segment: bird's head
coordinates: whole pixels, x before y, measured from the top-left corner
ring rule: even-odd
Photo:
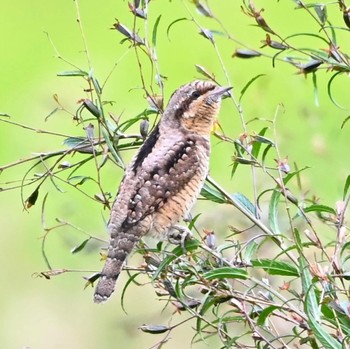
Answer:
[[[177,122],[188,131],[204,135],[209,135],[216,117],[219,111],[222,97],[227,94],[231,87],[221,87],[211,81],[205,81],[197,80],[182,86],[175,91],[171,97],[167,107],[164,113],[164,118]]]

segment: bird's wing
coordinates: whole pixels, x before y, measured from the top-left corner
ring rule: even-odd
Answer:
[[[168,200],[173,198],[188,185],[190,181],[194,181],[198,178],[198,185],[201,186],[207,171],[207,159],[209,155],[209,142],[205,148],[207,149],[206,154],[198,154],[197,142],[202,142],[205,140],[188,137],[186,140],[176,142],[164,152],[158,150],[160,154],[155,154],[156,150],[149,152],[142,148],[129,168],[122,185],[117,199],[115,205],[117,210],[119,204],[122,203],[126,206],[126,213],[125,218],[121,224],[122,230],[131,228],[148,216],[158,211]],[[123,195],[128,198],[128,203],[123,199]],[[143,152],[144,156],[142,159],[139,154]],[[130,195],[124,195],[127,191]],[[138,162],[138,166],[134,165]]]

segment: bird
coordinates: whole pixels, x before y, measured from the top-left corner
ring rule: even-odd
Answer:
[[[231,87],[222,87],[214,82],[207,80],[195,80],[180,87],[173,93],[159,121],[135,155],[126,169],[110,212],[110,218],[107,226],[110,235],[110,239],[104,266],[95,289],[94,298],[94,303],[103,303],[108,300],[114,291],[116,282],[125,261],[135,245],[146,234],[160,240],[165,240],[181,220],[187,216],[199,195],[209,170],[210,136],[213,126],[220,109],[222,97],[227,95]]]

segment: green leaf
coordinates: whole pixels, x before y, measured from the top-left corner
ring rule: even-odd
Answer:
[[[350,256],[349,252],[350,248],[350,241],[346,242],[341,248],[340,255],[343,259],[344,257],[343,255],[345,254],[345,260],[343,260],[343,263],[345,263],[345,262]]]
[[[86,143],[86,138],[84,137],[67,137],[63,142],[65,145],[71,148],[76,148],[74,147],[80,146],[84,144],[85,141]],[[91,145],[90,141],[89,143],[88,141],[87,145]]]
[[[227,203],[227,201],[224,195],[215,189],[209,186],[210,185],[206,182],[205,182],[202,189],[200,194],[205,198],[208,200],[218,203]]]
[[[269,151],[273,146],[271,144],[269,145],[264,149],[262,157],[262,162],[264,165],[266,157]]]
[[[321,309],[323,314],[327,319],[327,320],[331,319],[331,321],[336,327],[340,322],[342,331],[348,336],[349,336],[350,332],[350,315],[349,313],[350,305],[348,301],[339,302],[334,300],[333,300],[329,302],[328,306],[323,305]],[[336,311],[336,315],[334,311],[334,309]]]
[[[73,176],[68,178],[68,182],[73,185],[76,186],[84,184],[85,182],[89,180],[94,180],[90,177],[84,176]]]
[[[323,25],[326,23],[327,19],[327,8],[325,4],[315,4],[313,7],[318,17]]]
[[[291,38],[299,37],[300,36],[304,37],[305,36],[309,36],[313,38],[317,38],[323,41],[324,44],[329,45],[329,43],[325,38],[320,35],[312,33],[303,32],[301,33],[293,34],[288,36],[284,38],[284,42],[289,42],[287,41]]]
[[[175,24],[181,21],[191,21],[190,19],[183,17],[184,18],[179,18],[170,23],[168,27],[167,26],[167,30],[166,32],[168,40],[170,41],[170,39],[169,35],[171,27]]]
[[[157,18],[153,28],[152,37],[152,43],[154,47],[156,47],[157,33],[158,26],[161,18],[161,16],[160,14]]]
[[[196,335],[199,335],[202,341],[203,340],[204,340],[201,323],[202,325],[202,318],[203,316],[206,312],[209,309],[216,303],[213,296],[211,296],[210,292],[208,292],[203,301],[202,304],[200,311],[200,315],[202,316],[197,316],[196,327]]]
[[[57,107],[49,113],[45,118],[44,120],[45,122],[54,114],[58,111],[62,109],[59,108]]]
[[[246,196],[240,193],[235,193],[232,195],[232,199],[235,201],[242,207],[256,217],[257,217],[256,207],[254,205]]]
[[[251,150],[252,155],[256,158],[258,158],[258,156],[262,143],[255,139],[255,141],[253,143],[252,152]],[[258,134],[260,136],[264,136],[266,132],[268,129],[268,127],[264,127]]]
[[[251,263],[251,259],[252,257],[255,253],[258,250],[259,246],[255,241],[250,241],[247,245],[247,247],[245,248],[243,257],[244,261],[246,264],[250,264]]]
[[[58,73],[57,76],[70,76],[68,77],[75,76],[88,76],[88,73],[84,71],[80,70],[75,70],[77,71],[66,71]]]
[[[269,275],[274,275],[291,276],[298,277],[299,273],[298,269],[291,264],[281,261],[266,259],[259,259],[257,260],[252,260],[251,263],[255,268],[261,268],[266,271]]]
[[[247,279],[249,276],[246,270],[240,268],[226,267],[221,267],[223,268],[219,268],[211,270],[203,274],[203,278],[208,279],[206,280],[221,279],[229,278],[236,279]]]
[[[269,215],[268,213],[269,223],[270,227],[274,234],[278,235],[282,234],[279,227],[278,212],[278,207],[279,199],[281,195],[280,190],[276,189],[274,189],[272,193],[269,205]]]
[[[107,145],[109,150],[117,164],[117,165],[123,169],[125,169],[125,166],[123,161],[119,154],[119,152],[115,149],[113,144],[110,138],[108,133],[105,128],[102,128],[102,133]]]
[[[174,248],[172,252],[166,257],[163,260],[160,264],[157,270],[153,276],[153,280],[155,280],[163,271],[166,268],[177,258],[183,254],[184,254],[184,248],[181,246],[176,246],[178,247]],[[199,247],[201,243],[199,240],[193,239],[191,240],[187,240],[185,244],[185,248],[187,252],[191,252],[195,250]]]
[[[321,317],[321,313],[317,299],[314,285],[312,282],[312,278],[307,261],[303,255],[301,254],[299,258],[299,261],[303,292],[305,295],[304,308],[305,312],[308,317],[308,324],[312,330],[316,338],[325,348],[340,349],[342,348],[342,345],[323,328],[320,321]]]
[[[344,73],[340,71],[339,71],[332,75],[332,76],[329,80],[327,85],[327,89],[328,95],[330,99],[333,103],[334,105],[343,110],[346,110],[346,108],[345,108],[338,103],[333,96],[332,89],[332,84],[334,80],[339,74]]]
[[[101,95],[102,91],[102,89],[97,79],[93,77],[91,77],[92,82],[95,89],[98,95]]]
[[[303,210],[305,213],[310,212],[326,212],[332,214],[336,214],[335,210],[331,207],[324,205],[315,204],[310,206],[309,206],[303,209]]]
[[[260,326],[264,326],[267,318],[273,311],[281,308],[278,306],[268,306],[267,308],[263,309],[260,313],[257,321],[257,325]]]
[[[274,234],[278,235],[282,234],[279,228],[278,213],[278,208],[279,200],[282,194],[279,186],[274,189],[273,190],[270,201],[269,206],[269,223],[270,227]],[[285,186],[295,175],[297,175],[309,167],[304,167],[304,168],[294,172],[292,172],[287,175],[283,178],[283,182]]]
[[[267,75],[265,74],[259,74],[255,76],[250,80],[248,82],[243,88],[241,91],[239,99],[239,101],[240,103],[245,93],[251,84],[255,81],[261,77]]]
[[[73,247],[70,252],[73,254],[77,253],[83,250],[87,244],[89,242],[90,238],[87,239],[82,242],[82,243],[77,246]]]
[[[201,213],[198,214],[192,218],[188,226],[188,229],[191,230],[192,230],[192,229],[194,226],[198,218],[200,217]]]
[[[350,183],[350,175],[348,175],[348,176],[345,183],[343,193],[343,199],[344,201],[346,197],[349,189]]]
[[[342,130],[345,125],[350,119],[350,115],[346,117],[343,121],[341,125],[341,128]]]
[[[231,175],[231,179],[232,179],[237,169],[239,164],[238,162],[234,162],[232,165]]]
[[[139,272],[130,276],[125,284],[121,294],[121,305],[122,309],[126,315],[127,313],[124,304],[125,295],[128,288],[131,283],[133,282],[137,283],[134,280],[141,274],[143,273]]]
[[[202,75],[206,78],[211,80],[215,80],[215,76],[214,78],[213,74],[209,73],[203,66],[196,64],[195,65],[196,71]]]
[[[315,72],[312,73],[313,88],[314,86],[313,92],[314,90],[314,96],[315,104],[318,108],[319,106],[319,98],[318,93],[317,80],[317,76]]]
[[[101,274],[100,272],[97,272],[87,277],[83,276],[84,279],[87,280],[86,285],[85,283],[84,289],[86,289],[89,285],[93,286],[93,283],[100,278]]]

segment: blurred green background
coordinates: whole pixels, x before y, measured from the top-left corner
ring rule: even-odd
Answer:
[[[83,289],[85,281],[80,277],[89,273],[69,273],[46,280],[32,275],[47,269],[41,254],[41,237],[44,233],[40,219],[40,209],[43,196],[48,192],[45,224],[49,227],[56,225],[55,218],[64,219],[94,235],[106,239],[105,222],[109,213],[76,190],[64,186],[65,193],[58,193],[49,182],[41,190],[38,203],[26,213],[23,209],[19,190],[0,193],[2,286],[0,290],[0,344],[1,348],[134,348],[149,348],[163,338],[141,332],[138,327],[144,324],[167,324],[172,315],[171,325],[184,320],[186,315],[173,314],[170,308],[162,311],[165,304],[158,301],[151,285],[144,287],[130,286],[125,300],[128,316],[120,308],[120,292],[126,280],[125,274],[118,281],[119,289],[107,304],[99,307],[92,302],[92,288]],[[276,138],[282,158],[288,156],[290,164],[297,163],[299,168],[311,166],[302,176],[303,193],[314,194],[330,207],[341,198],[344,180],[349,173],[348,149],[350,144],[347,124],[341,131],[341,123],[349,114],[348,78],[343,76],[335,82],[334,95],[346,109],[337,108],[328,98],[326,85],[331,73],[324,70],[318,74],[320,107],[315,105],[311,75],[304,79],[291,65],[278,62],[274,69],[270,59],[242,60],[230,56],[239,45],[217,36],[217,46],[237,97],[248,81],[258,74],[266,74],[251,86],[242,101],[245,119],[272,119],[278,114]],[[65,60],[87,71],[88,66],[82,38],[77,21],[76,3],[72,1],[53,1],[17,2],[2,0],[0,15],[0,112],[9,114],[12,122],[68,135],[85,136],[81,125],[77,127],[68,114],[60,112],[43,121],[57,106],[52,96],[56,94],[63,105],[73,113],[77,108],[79,100],[87,97],[83,79],[56,76],[58,72],[74,69]],[[104,99],[116,101],[109,110],[124,120],[135,115],[147,107],[134,51],[127,42],[120,44],[123,35],[110,29],[116,18],[131,29],[134,19],[125,1],[80,1],[79,5],[82,24],[94,74],[100,81],[104,81],[113,68],[117,64],[104,89]],[[152,1],[149,5],[147,27],[139,19],[140,36],[146,30],[150,39],[157,16],[162,15],[157,34],[157,55],[161,74],[169,78],[165,83],[165,101],[179,85],[200,77],[193,65],[198,64],[213,72],[220,83],[228,83],[215,50],[209,41],[200,36],[194,22],[182,21],[172,25],[169,41],[165,32],[169,24],[179,18],[192,16],[205,28],[220,30],[218,23],[199,14],[189,1]],[[94,244],[79,254],[73,255],[69,251],[85,238],[69,226],[52,231],[47,243],[47,252],[53,267],[97,271],[101,269],[98,246]],[[45,135],[1,122],[0,126],[1,166],[29,156],[34,153],[51,151],[62,148],[63,138]],[[210,175],[230,192],[241,192],[251,199],[253,184],[249,167],[240,167],[232,180],[230,175],[233,147],[214,138]],[[211,1],[212,9],[233,37],[253,48],[259,48],[266,35],[240,9],[241,1]],[[304,31],[318,31],[317,26],[301,11],[294,11],[294,2],[256,1],[257,8],[264,7],[266,19],[282,36]],[[229,208],[201,202],[193,212],[203,212],[198,227],[215,229],[222,241],[228,231],[227,226],[241,220],[240,214]],[[230,99],[223,102],[220,121],[225,133],[236,139],[243,132],[238,113]],[[193,322],[171,332],[168,348],[189,348]],[[122,175],[121,170],[109,163],[104,170],[104,184],[114,195]],[[29,165],[25,164],[3,171],[0,178],[1,186],[10,181],[21,179]],[[269,123],[262,121],[248,124],[248,132],[258,131]],[[153,80],[147,61],[143,59],[145,76],[149,84]],[[349,52],[345,39],[347,33],[339,32],[342,51]],[[321,42],[308,38],[304,44],[320,48]],[[335,5],[329,13],[340,21],[340,15]],[[264,184],[264,177],[257,173],[257,186]],[[88,184],[83,189],[93,194],[96,188]],[[206,343],[198,343],[195,348],[208,348]],[[215,347],[216,342],[209,340],[208,347]],[[275,138],[271,129],[266,136]],[[29,188],[24,193],[25,198],[31,193]],[[124,154],[126,162],[131,154]],[[272,55],[276,52],[266,49]]]

